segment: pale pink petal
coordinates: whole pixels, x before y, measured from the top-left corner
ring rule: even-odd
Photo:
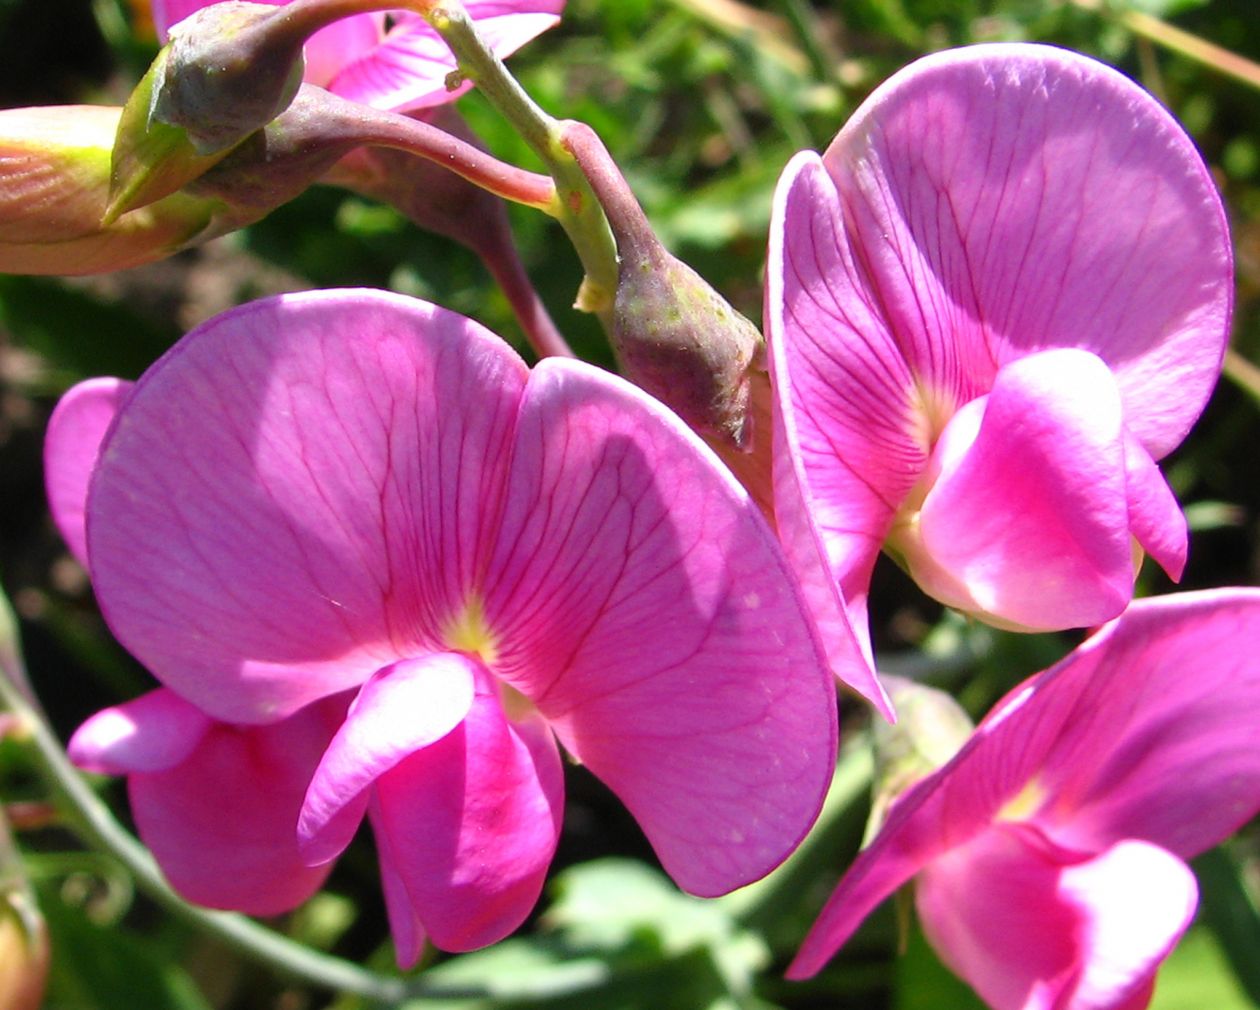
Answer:
[[[1133,1006],[1133,998],[1147,992],[1158,965],[1175,944],[1193,916],[1198,894],[1193,876],[1185,864],[1160,848],[1141,842],[1122,841],[1089,860],[1055,847],[1030,828],[1002,824],[930,864],[916,882],[916,903],[925,933],[945,963],[975,988],[994,1010],[1118,1010]]]
[[[415,962],[424,933],[440,949],[463,952],[493,943],[517,928],[535,905],[559,836],[563,803],[563,776],[558,753],[548,730],[536,717],[519,725],[506,720],[493,681],[485,677],[467,717],[454,732],[402,761],[376,781],[371,818],[383,856],[396,880],[391,885],[391,923],[402,927],[402,936],[395,935],[399,963],[405,967]],[[404,893],[415,920],[399,907]]]
[[[1123,839],[1145,840],[1186,859],[1221,840],[1260,810],[1260,750],[1255,747],[1252,713],[1260,709],[1260,591],[1236,588],[1140,601],[1060,663],[1016,689],[994,709],[952,761],[900,798],[876,839],[858,857],[828,901],[791,967],[792,978],[816,973],[876,906],[930,862],[974,837],[1000,815],[1028,820],[1060,846],[1084,853],[1101,852]]]
[[[140,836],[153,853],[169,882],[181,895],[194,903],[260,915],[274,915],[292,908],[318,890],[330,867],[309,868],[299,854],[296,830],[298,814],[309,778],[344,714],[348,698],[344,695],[317,703],[283,721],[263,727],[238,727],[220,723],[210,726],[187,759],[169,770],[129,775],[132,810]]]
[[[167,689],[159,688],[126,703],[102,710],[91,717],[77,729],[66,748],[71,759],[81,769],[100,774],[125,775],[135,772],[165,771],[181,763],[191,755],[214,724],[209,717]]]
[[[297,828],[304,856],[312,865],[332,861],[349,844],[368,805],[367,791],[371,784],[413,752],[427,747],[453,730],[465,718],[473,701],[474,683],[482,668],[471,657],[454,653],[435,653],[399,661],[374,674],[360,690],[346,718],[319,763],[307,790]]]
[[[1117,375],[1127,427],[1156,460],[1178,444],[1199,414],[1219,373],[1231,308],[1231,252],[1222,205],[1206,168],[1186,134],[1157,102],[1113,69],[1060,48],[999,44],[952,50],[922,59],[885,82],[850,120],[823,156],[865,273],[856,290],[844,275],[831,280],[839,302],[876,299],[925,396],[962,403],[983,392],[1000,366],[1018,356],[1049,347],[1079,347],[1097,353]]]
[[[1150,841],[1187,860],[1221,841],[1260,810],[1260,748],[1256,747],[1255,718],[1260,702],[1260,590],[1232,589],[1165,597],[1134,603],[1122,618],[1085,646],[1088,664],[1064,662],[1045,689],[1073,698],[1073,709],[1044,761],[1038,788],[1047,796],[1037,820],[1063,844],[1096,850],[1124,836]]]
[[[777,864],[803,836],[816,814],[832,772],[835,732],[834,684],[787,564],[758,509],[711,452],[668,410],[628,383],[582,363],[547,359],[534,370],[525,396],[499,539],[487,571],[485,613],[498,638],[495,671],[534,702],[568,749],[611,787],[637,818],[668,872],[689,891],[712,896],[757,878]]]
[[[776,442],[775,505],[785,546],[807,587],[817,583],[820,552],[847,606],[857,635],[869,655],[866,603],[871,570],[895,513],[927,465],[934,432],[918,418],[921,406],[909,367],[885,321],[848,239],[836,190],[816,154],[804,151],[790,162],[776,190],[770,236],[765,314],[777,413],[784,437]],[[822,618],[826,601],[814,600]]]
[[[62,397],[49,420],[44,446],[45,486],[53,519],[72,554],[83,566],[87,567],[85,516],[89,482],[105,435],[133,383],[113,378],[97,378],[78,383]]]
[[[217,718],[241,722],[271,720],[360,682],[398,657],[437,649],[480,571],[502,488],[515,415],[528,370],[505,343],[466,318],[424,303],[379,291],[308,292],[255,302],[215,318],[187,336],[140,380],[120,414],[91,486],[87,539],[92,575],[103,612],[120,641],[165,683]]]
[[[1125,440],[1125,459],[1130,527],[1136,540],[1167,573],[1174,581],[1179,580],[1184,570],[1188,547],[1188,533],[1184,513],[1159,469],[1146,451],[1130,434]]]
[[[436,32],[419,15],[397,12],[394,25],[379,44],[367,52],[354,52],[352,59],[346,59],[327,87],[344,97],[382,109],[413,110],[449,103],[472,86],[466,81],[448,89],[446,78],[458,69],[454,55]],[[487,47],[503,59],[558,22],[564,0],[473,0],[465,5]]]
[[[918,515],[918,540],[905,553],[909,569],[923,587],[948,604],[1025,629],[1046,630],[1097,625],[1119,614],[1131,596],[1134,577],[1125,472],[1124,434],[1120,401],[1112,375],[1100,359],[1089,352],[1065,349],[1034,353],[1000,370],[973,441],[967,446],[954,445],[947,430],[936,451],[948,456]],[[950,582],[962,587],[964,598],[956,598],[948,591]],[[971,418],[961,411],[954,422],[969,422]],[[929,474],[939,468],[935,456]]]

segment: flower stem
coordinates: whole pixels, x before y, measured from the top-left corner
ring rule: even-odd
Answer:
[[[1238,54],[1210,42],[1141,11],[1110,6],[1101,0],[1072,0],[1077,6],[1109,16],[1134,34],[1221,72],[1255,88],[1260,88],[1260,65]]]
[[[532,172],[504,163],[486,152],[440,128],[404,115],[377,110],[351,102],[336,101],[336,124],[324,127],[331,134],[336,134],[343,140],[353,138],[355,145],[384,147],[403,151],[426,159],[447,169],[471,183],[501,198],[538,209],[558,218],[561,212],[555,184],[548,176]]]
[[[567,232],[586,272],[576,303],[578,308],[595,314],[609,329],[618,276],[616,248],[604,214],[577,162],[561,141],[561,124],[545,113],[519,85],[496,54],[485,44],[460,0],[444,0],[421,12],[432,27],[441,35],[458,60],[461,74],[470,79],[540,157],[557,186],[559,198],[558,219]]]

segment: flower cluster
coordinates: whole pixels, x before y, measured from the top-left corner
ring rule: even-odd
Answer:
[[[1158,466],[1198,419],[1220,371],[1232,307],[1231,246],[1221,201],[1191,140],[1155,101],[1112,69],[1061,49],[991,44],[933,55],[894,75],[861,106],[822,155],[803,151],[787,165],[773,202],[765,303],[766,339],[660,244],[592,130],[551,123],[540,152],[555,180],[472,165],[473,148],[442,148],[468,181],[557,215],[588,266],[587,306],[604,313],[621,363],[652,394],[577,359],[539,322],[535,344],[556,352],[531,368],[501,339],[465,317],[416,299],[366,289],[311,292],[252,302],[193,329],[136,382],[96,378],[70,389],[51,418],[44,455],[53,519],[89,575],[109,628],[161,686],[87,720],[68,747],[82,769],[127,776],[135,824],[173,887],[193,903],[272,916],[315,894],[366,818],[376,841],[384,899],[400,965],[416,964],[426,940],[447,951],[470,951],[510,934],[534,907],[562,832],[566,753],[625,802],[673,880],[694,895],[717,896],[768,874],[801,842],[821,808],[837,754],[836,678],[894,720],[868,632],[868,585],[882,550],[938,601],[1005,630],[1103,629],[997,706],[948,762],[908,784],[827,903],[789,973],[816,973],[879,902],[913,878],[923,928],[943,959],[997,1010],[1139,1010],[1149,1002],[1158,966],[1190,922],[1198,895],[1186,861],[1260,811],[1260,758],[1240,713],[1260,707],[1260,590],[1220,590],[1132,602],[1144,555],[1179,580],[1188,554],[1186,518]],[[228,153],[199,148],[193,123],[145,123],[168,147],[143,173],[147,204],[102,227],[115,186],[99,170],[100,122],[143,155],[127,110],[93,116],[92,155],[60,154],[36,173],[55,210],[34,227],[6,197],[3,240],[55,262],[65,241],[98,270],[133,232],[161,222],[160,250],[185,240],[236,196],[311,147],[252,130]],[[430,13],[383,14],[367,4],[304,39],[306,94],[285,129],[333,108],[311,94],[427,119],[469,85]],[[467,4],[491,63],[557,21],[556,0],[480,0]],[[316,176],[415,201],[411,166],[355,150],[362,138],[320,160]],[[155,3],[162,37],[196,34],[201,1]],[[433,209],[446,231],[483,250],[461,212]],[[617,278],[616,291],[597,291],[600,248]],[[592,239],[573,208],[604,208]],[[375,144],[398,122],[364,117]],[[737,481],[705,439],[739,460]],[[23,152],[50,146],[28,123]],[[267,80],[286,84],[294,66],[279,60]]]

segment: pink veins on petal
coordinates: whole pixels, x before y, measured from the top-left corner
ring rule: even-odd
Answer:
[[[864,103],[822,156],[806,151],[789,163],[776,194],[770,245],[766,313],[783,461],[776,464],[776,504],[784,502],[784,541],[799,571],[825,571],[864,639],[870,570],[882,546],[933,596],[1000,626],[1037,630],[1096,625],[1119,614],[1132,595],[1135,541],[1177,578],[1185,560],[1185,522],[1155,463],[1181,441],[1203,407],[1220,370],[1231,308],[1232,264],[1223,208],[1195,147],[1161,106],[1118,73],[1082,56],[1040,45],[985,45],[931,55],[892,77]]]
[[[246,730],[286,724],[327,698],[358,691],[313,771],[295,830],[307,859],[322,864],[340,853],[365,813],[373,822],[400,960],[413,962],[424,938],[457,951],[495,941],[517,925],[535,902],[558,835],[563,790],[556,740],[612,788],[638,819],[666,868],[685,889],[718,894],[766,874],[795,846],[815,817],[831,774],[836,734],[833,690],[814,630],[776,540],[740,486],[674,415],[632,386],[589,365],[549,359],[530,372],[507,344],[467,319],[421,302],[377,292],[346,291],[285,296],[229,311],[188,335],[131,388],[98,382],[69,393],[47,446],[51,487],[88,488],[86,557],[102,610],[118,638],[167,686],[215,722]],[[74,544],[76,513],[71,506],[62,525]]]

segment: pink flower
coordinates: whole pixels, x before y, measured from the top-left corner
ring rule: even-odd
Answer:
[[[1197,902],[1196,882],[1183,861],[1221,841],[1260,809],[1260,750],[1255,745],[1254,713],[1260,708],[1260,591],[1237,588],[1141,601],[1058,664],[1017,688],[987,717],[956,757],[899,799],[878,835],[842,878],[789,970],[793,978],[815,974],[879,903],[916,875],[916,903],[925,932],[943,960],[997,1010],[1138,1010],[1148,1002],[1156,970],[1190,921]]]
[[[549,358],[531,372],[506,344],[469,320],[425,303],[374,291],[310,292],[254,303],[214,319],[186,337],[133,387],[102,379],[72,389],[53,416],[46,452],[50,499],[70,545],[86,559],[103,613],[121,642],[164,683],[140,751],[168,754],[176,777],[152,784],[145,757],[129,761],[120,744],[100,762],[131,773],[185,861],[184,891],[216,904],[217,864],[231,841],[226,826],[209,859],[188,855],[186,818],[251,821],[263,799],[243,794],[235,805],[209,786],[216,747],[234,769],[254,746],[260,773],[233,784],[281,781],[282,807],[259,821],[258,836],[275,840],[274,863],[287,866],[295,838],[307,863],[324,864],[345,848],[365,812],[371,812],[399,960],[413,963],[425,936],[447,950],[491,943],[517,926],[534,904],[557,840],[563,796],[557,739],[627,803],[673,878],[694,894],[715,895],[764,875],[794,847],[815,817],[830,777],[836,731],[834,694],[816,636],[774,537],[740,486],[673,414],[625,382],[583,363]],[[343,723],[328,731],[325,711],[357,690]],[[299,737],[299,749],[269,748],[267,733]],[[83,753],[104,754],[105,730],[86,736]],[[180,720],[207,733],[187,752]],[[312,878],[293,879],[293,896],[309,893]],[[290,781],[310,778],[298,803]],[[161,735],[180,739],[170,755]]]
[[[1184,568],[1185,521],[1155,462],[1177,446],[1201,411],[1219,372],[1231,309],[1232,264],[1224,213],[1210,177],[1190,141],[1160,105],[1119,74],[1082,56],[1038,45],[986,45],[929,56],[891,78],[858,110],[822,156],[804,151],[789,164],[775,197],[766,308],[781,448],[776,464],[776,504],[786,543],[820,614],[846,606],[867,652],[866,600],[872,566],[882,544],[933,597],[999,626],[1035,630],[1096,625],[1121,613],[1131,596],[1140,544],[1175,579]],[[879,699],[869,677],[854,685]]]
[[[458,68],[455,59],[443,41],[419,15],[398,10],[387,17],[383,12],[348,17],[316,33],[305,45],[306,71],[303,79],[349,99],[382,109],[408,111],[446,104],[470,88],[469,82],[449,91],[445,79]],[[494,52],[504,58],[559,22],[565,0],[467,0],[465,7]],[[211,5],[205,0],[151,0],[152,14],[161,39],[165,41],[171,28],[196,11]],[[255,0],[278,7],[286,0]]]

